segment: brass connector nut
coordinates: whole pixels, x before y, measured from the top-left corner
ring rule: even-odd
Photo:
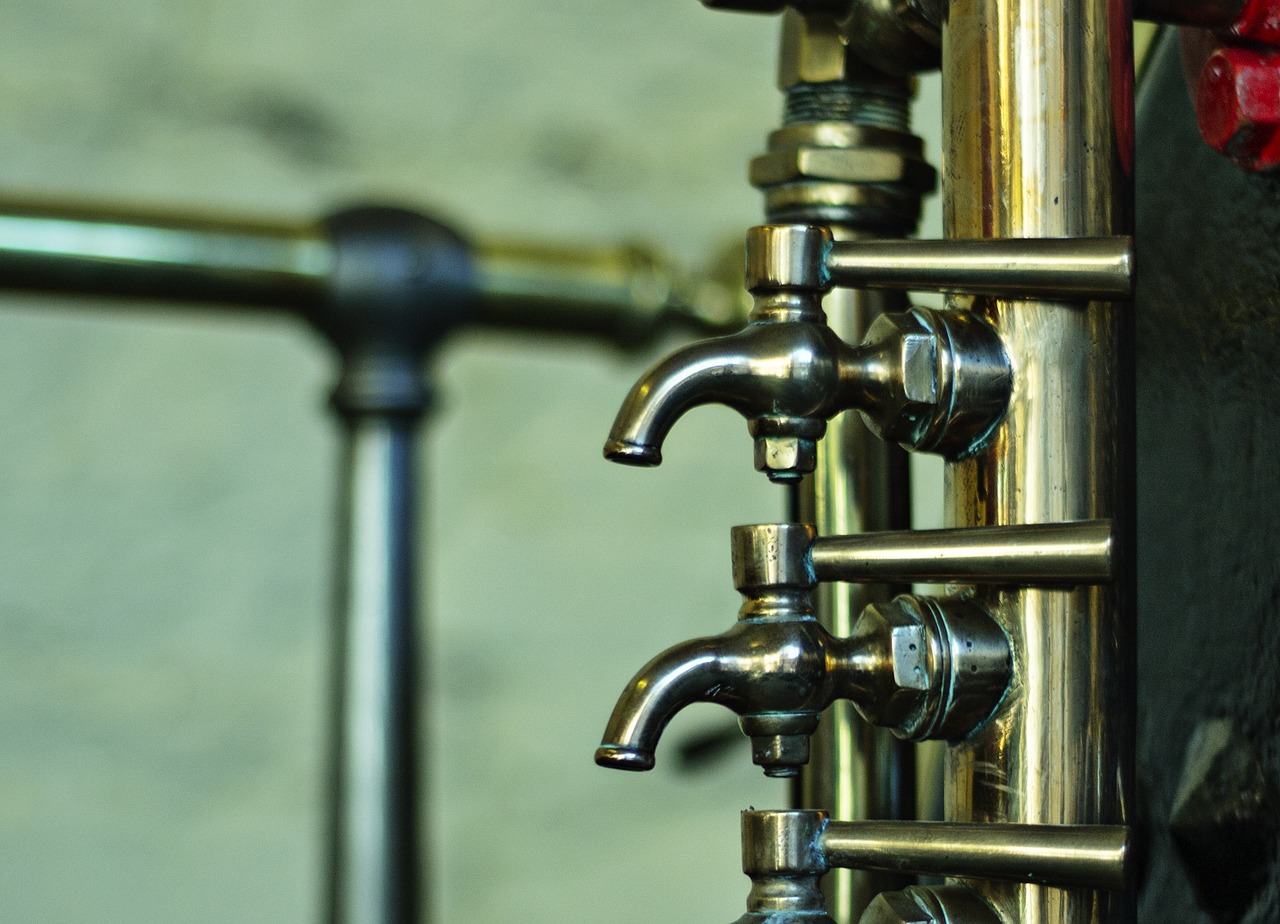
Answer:
[[[875,320],[867,336],[867,342],[886,344],[893,354],[895,373],[874,415],[863,415],[870,426],[884,441],[912,446],[920,445],[946,409],[950,396],[942,379],[943,370],[939,360],[938,336],[918,312],[884,314]]]
[[[860,212],[864,221],[892,228],[912,228],[918,217],[921,197],[936,187],[936,171],[923,158],[922,143],[918,137],[903,131],[838,122],[813,122],[786,126],[770,134],[768,151],[751,161],[750,182],[765,192],[767,209],[774,215],[821,212],[834,215]]]
[[[753,185],[762,188],[803,180],[856,184],[895,184],[921,194],[932,191],[936,183],[936,171],[924,160],[921,140],[907,132],[833,122],[820,122],[787,126],[771,133],[767,152],[756,157],[751,163],[750,176]]]
[[[756,188],[767,188],[785,183],[808,179],[853,184],[901,184],[922,192],[928,192],[933,188],[936,178],[935,170],[921,160],[886,149],[848,149],[817,147],[798,147],[771,151],[753,158],[750,167],[749,180]]]
[[[868,226],[902,230],[913,227],[918,219],[920,205],[918,197],[892,193],[876,186],[806,180],[772,187],[765,194],[766,207],[770,215],[804,215],[807,220],[825,220],[838,223],[852,220],[853,215]]]

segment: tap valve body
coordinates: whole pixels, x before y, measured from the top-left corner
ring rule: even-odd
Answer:
[[[966,600],[940,600],[908,595],[865,609],[848,638],[833,637],[814,617],[812,596],[816,584],[809,558],[816,531],[804,524],[737,526],[732,531],[734,583],[744,599],[736,626],[720,636],[696,639],[671,648],[646,665],[629,684],[614,709],[595,759],[602,766],[633,770],[651,770],[658,741],[667,723],[691,702],[717,702],[737,713],[742,731],[751,739],[753,760],[770,776],[794,776],[809,759],[809,737],[817,727],[819,714],[836,699],[849,699],[870,722],[892,728],[900,737],[962,739],[982,724],[1003,698],[1010,675],[1010,649],[1003,631],[978,605]]]
[[[748,235],[746,280],[755,302],[746,328],[737,334],[691,344],[661,361],[633,387],[618,415],[604,450],[606,458],[626,464],[652,466],[661,463],[661,444],[674,423],[688,408],[707,403],[723,403],[744,415],[755,442],[755,466],[775,481],[792,481],[814,469],[817,441],[825,432],[827,420],[844,410],[858,408],[878,435],[908,447],[958,457],[975,450],[1003,416],[1012,380],[1008,360],[997,336],[984,322],[967,312],[918,309],[877,319],[861,346],[848,346],[828,326],[820,303],[831,286],[826,259],[833,243],[829,230],[819,226],[783,225],[752,228]]]

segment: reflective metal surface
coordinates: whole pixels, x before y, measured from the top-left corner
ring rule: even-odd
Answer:
[[[1132,238],[1123,237],[992,240],[865,240],[836,242],[830,246],[825,259],[829,282],[836,286],[903,289],[1017,297],[1039,297],[1065,299],[1129,298],[1132,293]]]
[[[734,924],[834,924],[834,919],[828,914],[819,882],[827,869],[817,840],[825,823],[825,815],[820,812],[792,811],[788,812],[744,811],[741,815],[742,869],[753,880],[747,901],[747,913]]]
[[[833,16],[786,11],[782,23],[777,85],[785,92],[784,126],[769,135],[767,152],[751,162],[750,181],[764,191],[767,221],[826,224],[836,240],[913,232],[923,195],[933,190],[937,174],[925,159],[922,140],[910,132],[910,83],[876,74],[854,55]],[[836,700],[822,715],[810,742],[810,758],[791,787],[794,808],[824,808],[839,819],[915,817],[916,800],[915,749],[888,731],[865,723],[848,700]],[[856,413],[833,416],[817,448],[814,472],[794,490],[795,520],[814,523],[820,535],[909,527],[910,493],[906,453],[875,437]],[[878,315],[908,308],[903,294],[840,289],[829,292],[821,303],[830,327],[847,343],[860,343]],[[877,892],[906,885],[901,876],[841,868],[821,880],[827,911],[838,924],[852,924]],[[885,602],[908,587],[827,583],[815,591],[815,614],[820,623],[838,638],[850,635],[857,614],[871,602]]]
[[[937,69],[939,62],[939,38],[937,26],[929,19],[930,0],[852,0],[849,15],[843,27],[852,48],[860,58],[882,73],[906,75],[921,71]]]
[[[826,810],[831,818],[846,820],[866,818],[903,819],[916,817],[916,771],[914,746],[863,720],[848,700],[837,700],[821,716],[818,730],[811,738],[811,761],[802,769],[794,797],[794,807]],[[905,528],[910,524],[909,473],[905,451],[874,436],[858,414],[847,413],[834,416],[818,449],[816,470],[799,488],[798,518],[814,524],[819,537]],[[868,604],[888,601],[909,587],[897,584],[837,584],[822,579],[815,594],[816,617],[837,638],[851,635],[855,619]],[[904,886],[900,877],[860,870],[833,869],[821,882],[829,915],[842,924],[854,923],[877,892]],[[860,342],[872,322],[887,310],[905,308],[901,294],[838,289],[828,294],[823,303],[830,325],[847,342]]]
[[[718,402],[743,413],[756,440],[755,466],[776,481],[792,481],[814,470],[817,440],[825,433],[827,419],[844,410],[857,407],[881,438],[945,455],[965,455],[978,447],[1004,413],[1010,385],[1010,366],[1000,341],[981,319],[961,312],[940,313],[922,309],[877,318],[859,347],[848,346],[827,324],[819,301],[826,288],[821,257],[831,246],[831,233],[822,227],[790,225],[753,227],[747,242],[747,285],[756,301],[747,328],[737,334],[692,344],[665,357],[636,383],[622,405],[604,447],[605,458],[628,465],[653,466],[661,463],[661,445],[672,426],[689,408]]]
[[[1129,831],[1125,826],[1074,826],[870,821],[846,823],[832,821],[825,828],[820,837],[821,848],[828,865],[880,868],[962,878],[1036,883],[1059,887],[1081,887],[1093,889],[1122,889],[1128,883]]]
[[[848,406],[871,370],[858,368],[855,355],[825,324],[808,320],[780,322],[756,320],[739,334],[696,343],[676,351],[646,372],[629,393],[620,410],[603,449],[606,459],[630,465],[655,466],[662,462],[662,442],[677,420],[692,407],[712,403],[725,404],[747,417],[756,444],[755,465],[774,480],[791,481],[814,468],[817,439],[825,432],[826,419]]]
[[[815,577],[818,581],[877,581],[894,580],[942,583],[1072,585],[1110,582],[1112,575],[1112,534],[1110,521],[891,532],[817,537],[809,554]]]
[[[848,678],[849,689],[841,691],[868,722],[892,729],[895,735],[912,740],[961,740],[982,726],[1006,695],[1012,671],[1009,643],[1001,628],[979,606],[963,598],[942,599],[903,594],[886,603],[874,603],[863,609],[846,644],[850,653],[867,665],[863,671]]]
[[[333,239],[323,224],[291,225],[215,216],[169,215],[135,210],[0,200],[0,288],[83,294],[97,298],[122,297],[308,312],[331,291],[337,256]],[[596,337],[634,347],[676,327],[703,333],[736,329],[744,322],[748,306],[736,278],[720,279],[717,272],[694,274],[653,250],[637,245],[575,247],[534,241],[481,239],[470,246],[476,274],[469,324]]]
[[[647,664],[627,686],[612,713],[595,758],[599,765],[626,770],[648,770],[654,766],[654,752],[663,730],[674,715],[693,702],[718,702],[741,716],[743,732],[752,738],[753,760],[772,776],[791,776],[808,758],[808,736],[816,726],[819,712],[836,696],[837,665],[846,662],[839,643],[813,619],[811,594],[814,587],[803,552],[813,537],[812,527],[794,524],[734,528],[734,581],[744,599],[736,626],[723,635],[692,640],[671,648]]]
[[[1129,822],[1133,797],[1133,645],[1131,592],[1132,408],[1127,310],[1121,305],[954,299],[950,303],[979,311],[997,329],[1017,372],[1008,414],[988,445],[973,458],[947,465],[950,525],[979,526],[1114,519],[1114,584],[1096,588],[983,590],[976,594],[1009,633],[1017,672],[1005,705],[988,725],[948,752],[947,815],[950,820],[1002,823],[1113,825]],[[948,238],[1104,238],[1129,233],[1127,194],[1132,163],[1130,26],[1124,3],[1114,0],[952,0],[944,27],[944,220]],[[1027,924],[1076,924],[1133,920],[1131,895],[982,883],[975,886],[1008,920]]]
[[[390,924],[420,920],[420,895],[430,893],[418,852],[420,761],[417,611],[415,607],[416,510],[414,450],[417,426],[411,417],[363,416],[346,422],[340,514],[337,600],[332,779],[329,805],[331,826],[328,919],[336,924]]]
[[[691,640],[666,651],[646,665],[627,686],[613,710],[595,758],[599,765],[626,770],[650,770],[663,729],[680,710],[697,701],[721,704],[739,715],[742,731],[752,739],[753,760],[772,776],[792,776],[809,758],[808,736],[816,729],[819,714],[837,699],[848,699],[870,721],[905,737],[961,739],[984,721],[1006,693],[1011,670],[1009,646],[1000,628],[971,602],[906,596],[865,608],[847,639],[836,638],[814,619],[812,595],[815,586],[805,553],[813,538],[813,528],[799,523],[735,527],[733,534],[735,585],[745,598],[735,627],[722,635]]]
[[[772,910],[783,915],[779,920],[791,922],[826,913],[814,880],[840,868],[883,870],[924,875],[947,875],[969,880],[1033,883],[1061,888],[1124,889],[1130,878],[1130,831],[1124,826],[995,825],[900,821],[832,821],[824,811],[744,811],[741,816],[743,871],[753,879],[748,904],[749,914]],[[870,919],[880,921],[887,912],[911,907],[889,896]],[[963,916],[934,918],[974,924],[973,919]],[[981,905],[966,902],[952,906],[980,909]],[[988,910],[981,920],[997,920]]]
[[[0,203],[0,286],[102,296],[121,296],[204,302],[220,302],[285,308],[321,298],[335,258],[329,241],[319,227],[295,227],[212,218],[207,219],[36,203]]]
[[[963,884],[927,887],[913,886],[899,892],[882,893],[871,903],[859,924],[1001,924],[1001,920],[988,904]]]

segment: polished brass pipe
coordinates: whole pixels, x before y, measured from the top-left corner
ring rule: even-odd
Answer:
[[[870,533],[857,535],[819,536],[810,549],[810,559],[817,581],[897,581],[941,583],[1059,585],[1108,583],[1112,578],[1112,526],[1108,520],[1067,523]]]
[[[830,283],[837,286],[901,289],[1019,297],[1041,297],[1063,299],[1128,298],[1132,293],[1133,240],[1128,237],[1102,237],[1094,238],[975,240],[864,240],[835,242],[826,254],[825,263]]]
[[[949,526],[998,526],[1107,519],[1114,520],[1114,583],[1073,589],[979,587],[975,593],[1007,631],[1013,646],[1016,678],[998,716],[969,739],[948,749],[945,799],[949,820],[998,824],[1125,825],[1136,797],[1133,789],[1134,677],[1131,582],[1132,412],[1130,317],[1122,305],[1051,300],[950,299],[950,306],[971,305],[996,328],[1017,371],[1008,413],[990,441],[972,458],[946,465]],[[951,0],[943,28],[944,228],[947,238],[1107,238],[1131,233],[1128,193],[1133,163],[1131,25],[1124,0]],[[1024,924],[1097,924],[1134,920],[1131,895],[979,882],[975,887],[1006,919]]]

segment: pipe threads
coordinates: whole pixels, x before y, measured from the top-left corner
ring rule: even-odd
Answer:
[[[909,131],[909,110],[910,94],[906,84],[867,83],[861,84],[834,81],[825,83],[800,83],[787,89],[785,100],[784,125],[817,122],[846,122],[857,125],[905,131]]]

